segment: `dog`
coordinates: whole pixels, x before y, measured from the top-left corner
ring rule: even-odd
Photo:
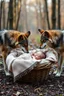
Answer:
[[[7,56],[10,52],[12,49],[22,47],[25,52],[28,52],[28,38],[30,34],[30,31],[23,33],[25,32],[21,32],[13,30],[4,30],[0,31],[0,53],[2,54],[3,62],[4,70],[6,75],[9,75],[9,72],[7,72],[6,60]]]
[[[39,31],[41,35],[40,40],[40,49],[43,45],[44,48],[46,45],[47,43],[48,46],[56,50],[58,54],[58,64],[59,62],[58,70],[54,73],[56,73],[56,76],[60,76],[62,71],[62,67],[64,55],[64,29],[63,31],[61,30],[44,30],[38,29],[38,31]],[[45,43],[46,43],[46,44],[45,44]]]

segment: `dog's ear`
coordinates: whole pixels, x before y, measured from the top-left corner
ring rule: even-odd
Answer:
[[[47,31],[46,30],[43,34],[43,37],[44,35],[47,39],[48,37],[48,39],[52,44],[53,40],[51,34]]]
[[[44,30],[38,29],[38,30],[41,34],[46,31]]]
[[[23,39],[23,35],[19,35],[18,37],[18,41],[24,40]]]
[[[30,31],[29,31],[25,33],[25,36],[28,38],[31,33]]]

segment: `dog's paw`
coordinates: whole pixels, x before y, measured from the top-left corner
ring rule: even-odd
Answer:
[[[60,77],[63,70],[63,69],[62,67],[60,71],[58,68],[56,75],[54,76],[59,77]]]
[[[11,73],[10,73],[6,71],[5,72],[6,77],[7,76],[11,76]]]
[[[56,70],[52,73],[54,74],[57,74],[58,70]]]
[[[58,77],[62,76],[61,75],[61,71],[58,71],[55,76]]]

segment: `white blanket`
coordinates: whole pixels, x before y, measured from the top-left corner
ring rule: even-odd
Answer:
[[[15,49],[11,51],[11,52],[7,57],[6,62],[8,69],[9,72],[12,72],[14,79],[14,81],[18,80],[19,78],[23,76],[29,72],[33,69],[35,68],[33,67],[36,67],[39,61],[39,63],[42,67],[44,64],[51,64],[51,62],[57,63],[58,59],[58,55],[57,55],[56,51],[51,48],[45,49],[39,49],[33,50],[28,53],[24,53],[21,49],[17,48],[19,49]],[[44,52],[46,54],[46,58],[38,59],[38,60],[34,58],[36,57],[32,56],[33,53],[37,52],[35,53],[40,52]]]

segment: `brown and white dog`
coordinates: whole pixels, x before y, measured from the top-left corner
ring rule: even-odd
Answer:
[[[38,30],[41,33],[41,37],[40,37],[40,49],[42,46],[44,47],[47,44],[50,47],[54,48],[58,52],[58,63],[59,63],[59,66],[57,71],[56,76],[60,76],[62,71],[63,58],[64,58],[64,30],[63,31],[62,30],[41,30],[41,29],[38,29]],[[47,43],[45,44],[45,43]],[[43,46],[44,45],[44,46]]]
[[[26,33],[13,30],[3,30],[1,31],[0,32],[0,53],[2,54],[3,60],[4,70],[7,76],[8,74],[6,64],[6,58],[8,54],[9,54],[12,49],[22,47],[24,48],[22,49],[26,52],[28,52],[28,38],[30,34],[30,31],[26,32]]]

